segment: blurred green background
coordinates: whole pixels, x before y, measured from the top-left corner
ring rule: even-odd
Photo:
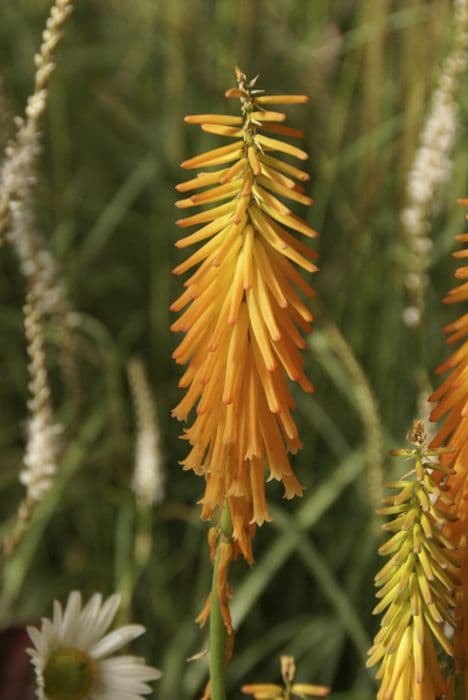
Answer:
[[[180,469],[186,446],[177,439],[182,427],[169,416],[180,394],[171,353],[178,340],[169,333],[169,306],[182,284],[169,273],[181,256],[173,246],[177,237],[174,184],[187,176],[179,168],[180,161],[221,141],[183,123],[185,113],[234,111],[236,104],[223,98],[237,64],[269,92],[305,93],[311,96],[308,106],[288,108],[291,125],[304,129],[310,157],[310,193],[317,203],[305,216],[319,232],[320,272],[315,276],[317,325],[305,362],[317,392],[312,397],[298,394],[296,417],[306,447],[292,461],[307,492],[301,501],[281,502],[281,489],[271,483],[268,490],[274,522],[258,531],[255,542],[256,566],[235,563],[232,573],[234,618],[237,623],[236,651],[228,674],[230,695],[239,696],[241,683],[276,680],[280,653],[295,654],[301,681],[329,683],[339,699],[368,700],[374,696],[373,672],[364,668],[365,653],[375,630],[373,577],[379,563],[375,552],[380,533],[373,511],[382,462],[385,474],[404,468],[385,459],[387,449],[401,444],[437,365],[446,355],[440,328],[458,314],[439,300],[453,284],[452,237],[463,228],[463,213],[454,200],[468,193],[467,92],[460,93],[460,124],[450,180],[440,192],[440,206],[431,219],[433,244],[425,323],[416,331],[402,324],[406,246],[399,220],[406,180],[441,65],[451,44],[453,4],[446,0],[174,0],[80,0],[65,30],[43,127],[43,150],[37,187],[38,224],[60,263],[73,307],[81,316],[76,341],[80,392],[61,377],[58,335],[49,329],[50,363],[58,417],[66,427],[61,474],[57,486],[42,503],[25,540],[5,572],[1,611],[4,628],[48,613],[54,596],[64,600],[71,589],[109,593],[124,584],[140,519],[130,486],[134,460],[135,420],[125,373],[126,361],[134,354],[144,359],[157,405],[167,474],[165,499],[151,514],[153,556],[135,583],[129,616],[145,624],[149,632],[136,648],[165,672],[156,692],[160,700],[197,697],[206,678],[206,661],[185,662],[206,645],[205,633],[193,624],[209,586],[205,523],[198,519],[202,480]],[[22,490],[17,481],[23,458],[27,392],[27,370],[22,312],[24,285],[13,253],[6,245],[0,250],[1,416],[0,423],[2,535],[11,527]],[[50,3],[46,0],[15,0],[0,9],[0,63],[5,95],[4,141],[14,114],[21,114],[32,87],[33,59]]]

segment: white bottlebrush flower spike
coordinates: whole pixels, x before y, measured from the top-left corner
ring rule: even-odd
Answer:
[[[137,428],[135,455],[135,469],[132,484],[136,497],[142,505],[147,506],[161,502],[164,498],[164,481],[163,460],[161,452],[160,437],[156,406],[143,363],[139,358],[132,358],[128,363],[127,368],[130,387],[135,408]]]
[[[405,285],[408,296],[408,304],[402,315],[403,322],[409,327],[419,327],[423,319],[425,300],[431,251],[433,243],[430,237],[430,218],[439,205],[443,187],[450,177],[452,165],[452,156],[457,134],[459,119],[458,95],[460,90],[461,77],[467,65],[468,35],[468,0],[458,0],[454,3],[452,48],[442,69],[437,86],[432,96],[432,103],[420,136],[420,142],[408,178],[406,189],[406,204],[400,215],[403,231],[407,244]]]
[[[52,620],[43,617],[41,628],[29,627],[28,632],[35,647],[28,650],[36,672],[38,700],[137,700],[152,690],[148,683],[160,677],[160,671],[147,665],[144,659],[127,655],[112,656],[118,650],[146,631],[142,625],[131,624],[108,632],[120,604],[120,594],[114,594],[103,602],[101,594],[95,593],[83,608],[81,594],[75,591],[70,594],[64,610],[59,602],[55,601]]]

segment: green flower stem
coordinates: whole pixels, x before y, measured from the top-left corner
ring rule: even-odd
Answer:
[[[222,513],[220,523],[220,527],[221,533],[218,541],[213,569],[212,583],[210,605],[210,628],[209,632],[210,642],[210,659],[209,664],[210,668],[211,700],[226,700],[225,669],[226,630],[220,609],[217,591],[217,583],[220,555],[220,543],[227,540],[231,543],[232,535],[232,523],[228,504],[225,502]]]

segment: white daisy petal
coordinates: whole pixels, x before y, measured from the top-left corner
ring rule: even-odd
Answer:
[[[103,674],[108,674],[115,678],[123,677],[127,677],[144,682],[155,680],[161,677],[161,672],[156,668],[147,666],[144,659],[138,657],[126,656],[119,656],[105,659],[100,662],[100,668]]]
[[[79,640],[75,643],[82,648],[87,648],[97,641],[101,634],[100,630],[97,624],[98,623],[102,605],[102,595],[96,592],[90,599],[82,611],[80,621]]]
[[[111,624],[115,616],[121,601],[121,597],[120,594],[112,594],[104,603],[97,617],[95,624],[96,635],[98,637],[105,633]]]
[[[111,654],[145,632],[145,628],[141,625],[127,625],[110,633],[97,642],[89,651],[89,653],[95,660]]]
[[[41,633],[43,637],[45,643],[49,648],[58,642],[60,636],[59,631],[56,630],[50,620],[43,618],[42,620]]]
[[[135,695],[146,694],[151,691],[151,687],[143,682],[130,679],[117,678],[108,676],[103,676],[102,683],[108,692],[113,692],[117,694],[121,692],[134,693]]]
[[[102,595],[99,593],[94,593],[91,597],[82,610],[81,617],[81,622],[83,625],[86,621],[86,624],[94,622],[98,619],[98,615],[102,606]]]
[[[61,633],[60,637],[64,646],[70,646],[76,634],[78,627],[81,609],[81,594],[74,590],[69,596],[63,618],[63,622],[61,628]]]
[[[54,601],[53,608],[53,625],[56,630],[62,630],[63,618],[62,607],[58,601]]]
[[[40,631],[36,628],[31,626],[27,627],[27,631],[30,638],[35,647],[39,653],[44,653],[46,645],[44,638]]]

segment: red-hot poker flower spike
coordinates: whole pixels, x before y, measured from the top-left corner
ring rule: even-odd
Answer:
[[[287,115],[262,107],[268,105],[306,103],[306,96],[258,96],[243,74],[237,69],[238,87],[228,93],[240,100],[242,116],[210,115],[189,115],[184,121],[200,125],[203,130],[234,141],[189,159],[181,167],[204,170],[176,188],[186,196],[176,204],[182,210],[199,207],[197,213],[185,216],[176,223],[183,228],[200,226],[175,244],[180,248],[201,244],[174,272],[178,274],[192,273],[184,284],[185,290],[172,306],[172,311],[182,312],[171,328],[186,335],[172,355],[177,363],[189,365],[178,384],[187,391],[172,415],[185,422],[195,409],[195,420],[183,435],[192,448],[182,465],[206,477],[202,517],[209,520],[227,498],[237,544],[247,560],[252,561],[251,540],[256,526],[270,519],[265,496],[265,475],[283,482],[286,499],[302,493],[302,488],[291,469],[288,456],[302,446],[290,411],[295,407],[288,381],[297,382],[306,393],[314,390],[303,369],[304,333],[310,332],[313,317],[301,297],[315,294],[297,270],[297,265],[310,273],[318,270],[313,260],[318,256],[297,238],[297,233],[312,238],[318,234],[292,210],[293,205],[313,203],[298,183],[309,179],[308,173],[278,158],[282,154],[305,160],[307,153],[275,136],[300,137],[301,133],[282,125]]]
[[[444,363],[438,367],[437,374],[450,373],[429,399],[437,403],[431,414],[431,420],[435,421],[444,420],[431,446],[436,447],[443,445],[452,448],[452,452],[442,456],[441,463],[447,470],[447,494],[449,501],[454,503],[451,509],[455,517],[443,530],[456,549],[461,568],[461,590],[457,597],[455,647],[458,670],[464,670],[466,687],[468,687],[468,559],[465,545],[468,533],[468,314],[464,313],[460,318],[446,326],[447,342],[450,345],[461,343]],[[445,296],[444,302],[448,304],[468,300],[468,294],[468,266],[462,264],[455,273],[455,278],[462,282]],[[463,260],[468,257],[468,248],[464,247],[453,254],[456,259]],[[455,237],[458,242],[464,244],[468,242],[468,233],[461,233]],[[459,204],[468,208],[468,199],[460,199]],[[444,509],[444,503],[440,503],[440,507]]]

